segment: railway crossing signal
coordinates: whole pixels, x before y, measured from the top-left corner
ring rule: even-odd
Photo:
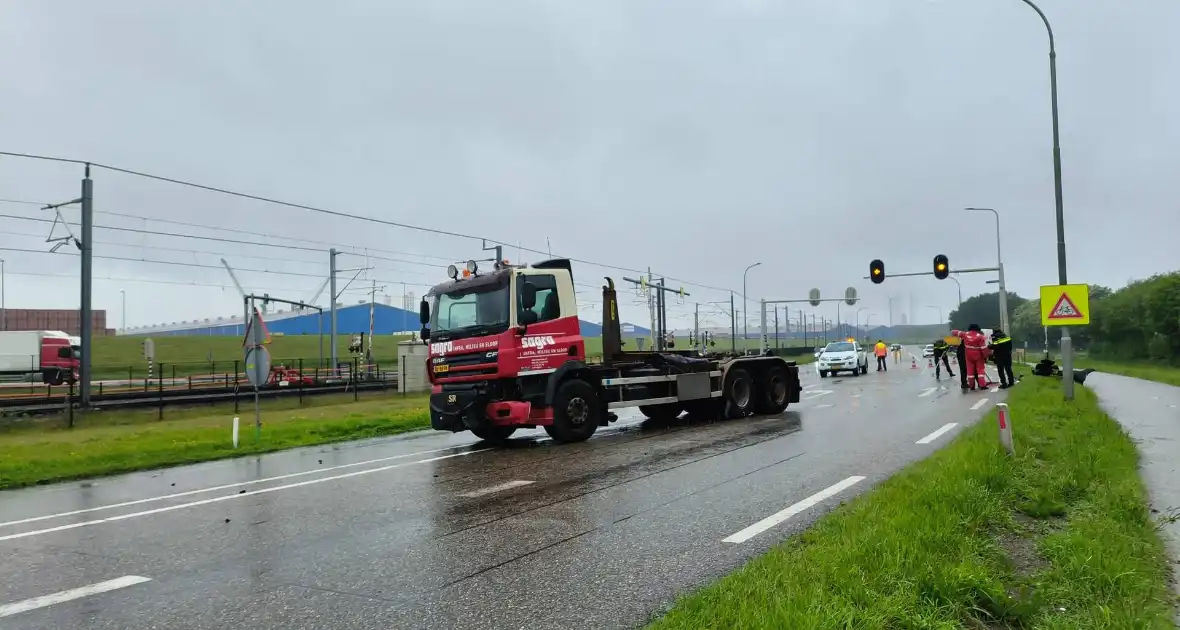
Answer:
[[[874,259],[870,264],[870,276],[872,283],[879,284],[884,281],[885,277],[884,263],[879,259]]]
[[[935,256],[933,260],[934,272],[935,277],[940,280],[948,278],[949,273],[949,262],[947,256],[940,254]]]

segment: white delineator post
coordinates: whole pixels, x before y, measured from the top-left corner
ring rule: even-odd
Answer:
[[[999,428],[999,440],[1008,455],[1014,455],[1011,419],[1007,403],[997,403],[997,416]]]
[[[240,427],[239,417],[234,417],[232,425],[232,438],[233,448],[238,448],[239,444],[239,425]]]

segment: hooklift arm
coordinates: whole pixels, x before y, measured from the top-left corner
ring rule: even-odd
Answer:
[[[617,296],[613,280],[609,277],[605,277],[607,284],[603,286],[603,304],[602,337],[603,359],[604,363],[609,364],[616,359],[622,351],[621,338],[621,325],[618,317]]]

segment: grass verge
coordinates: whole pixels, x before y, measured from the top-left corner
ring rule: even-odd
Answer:
[[[1180,386],[1180,368],[1165,365],[1146,363],[1130,363],[1109,361],[1079,357],[1076,361],[1078,369],[1091,368],[1102,372],[1155,381],[1175,386]]]
[[[62,419],[21,423],[0,428],[0,489],[164,467],[276,451],[291,448],[389,435],[428,427],[427,395],[401,396],[386,393],[353,403],[352,395],[309,398],[301,408],[293,399],[266,401],[263,405],[261,438],[255,439],[252,408],[242,407],[239,449],[232,448],[231,435],[232,407],[169,410],[166,420],[156,420],[156,410],[133,410],[96,412],[78,419],[78,427],[66,428]]]
[[[650,624],[656,630],[712,628],[1070,628],[1171,628],[1171,602],[1167,589],[1167,561],[1137,472],[1138,452],[1116,422],[1101,412],[1091,391],[1078,387],[1073,404],[1062,401],[1057,379],[1028,378],[1013,390],[1010,398],[1017,451],[1015,458],[1005,457],[997,444],[995,414],[968,429],[948,447],[909,467],[870,492],[822,518],[806,533],[782,544],[720,581],[678,601],[668,614]]]

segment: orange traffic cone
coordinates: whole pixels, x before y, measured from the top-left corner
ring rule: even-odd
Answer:
[[[916,360],[916,358],[912,357],[911,358],[912,360],[911,369],[917,369]]]

